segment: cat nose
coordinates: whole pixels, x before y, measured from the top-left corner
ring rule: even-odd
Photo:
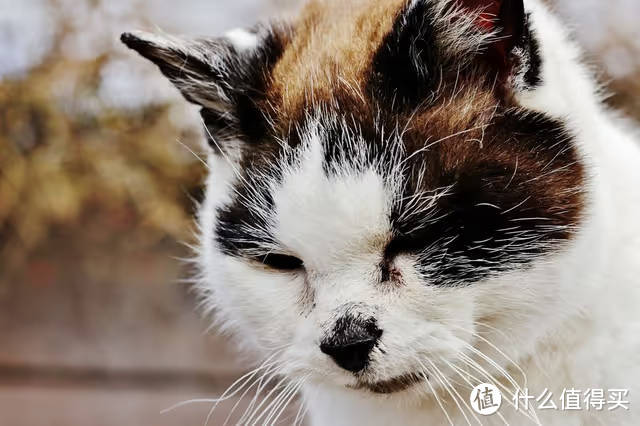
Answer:
[[[322,341],[320,345],[320,350],[331,357],[337,365],[346,370],[355,373],[363,370],[369,362],[371,352],[377,343],[383,331],[377,327],[375,320],[362,321],[352,318],[343,318],[337,322],[333,332],[330,336]]]

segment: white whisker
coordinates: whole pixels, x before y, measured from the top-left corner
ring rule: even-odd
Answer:
[[[196,153],[186,144],[181,141],[180,139],[176,139],[176,141],[190,153],[202,164],[209,170],[209,166],[205,160],[203,159]]]
[[[451,426],[455,426],[452,420],[439,397],[430,382],[428,378],[425,381],[429,388],[437,403],[441,409],[444,414],[450,425]],[[433,373],[430,373],[430,370],[425,367],[418,358],[417,361],[421,367],[425,372],[427,376],[433,376]]]

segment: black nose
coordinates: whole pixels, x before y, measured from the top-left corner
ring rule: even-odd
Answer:
[[[321,351],[331,357],[337,365],[344,369],[355,373],[364,369],[369,362],[370,354],[382,334],[382,330],[378,328],[374,319],[363,321],[350,315],[338,319],[331,335],[322,341],[320,347]]]

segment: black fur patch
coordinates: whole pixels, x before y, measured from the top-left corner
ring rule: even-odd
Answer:
[[[411,216],[411,220],[403,221],[403,204],[396,205],[392,214],[394,237],[386,250],[386,258],[402,253],[419,255],[422,272],[436,285],[459,285],[470,284],[493,274],[524,266],[569,238],[578,220],[581,202],[581,170],[569,134],[561,123],[539,114],[520,115],[511,111],[496,120],[486,131],[487,146],[461,157],[457,167],[450,169],[442,163],[447,146],[424,155],[421,160],[433,164],[427,171],[428,190],[449,187],[448,195],[441,197],[433,207]],[[420,191],[420,187],[410,182],[407,188],[407,197]]]
[[[274,245],[274,239],[269,231],[272,225],[266,221],[264,216],[249,205],[246,200],[257,199],[254,190],[260,191],[263,201],[261,208],[267,211],[273,208],[273,198],[267,188],[256,188],[250,191],[246,186],[240,185],[236,187],[237,197],[235,201],[229,205],[221,208],[217,212],[218,218],[215,233],[216,241],[224,254],[231,256],[248,258],[259,262],[269,252],[264,248]],[[266,230],[261,234],[255,230]]]
[[[432,4],[428,2],[417,2],[412,8],[403,10],[398,18],[391,31],[386,37],[373,58],[369,86],[370,90],[374,93],[374,97],[381,101],[391,103],[401,108],[413,107],[434,92],[438,83],[439,61],[436,49],[436,36],[433,24],[430,20]]]
[[[524,77],[524,79],[528,89],[536,89],[542,82],[542,60],[539,43],[532,29],[527,24],[527,29],[524,37],[523,44],[524,48],[528,53],[528,62],[526,65],[526,71]]]
[[[259,145],[244,151],[240,166],[241,177],[235,185],[233,191],[234,198],[233,202],[218,209],[217,214],[217,226],[215,232],[215,238],[222,251],[229,256],[242,257],[261,262],[274,246],[279,246],[273,235],[273,224],[268,219],[273,216],[274,202],[271,183],[279,184],[282,180],[282,167],[291,164],[293,157],[283,157],[283,147],[278,143],[269,139],[264,139]],[[267,181],[259,176],[270,176],[272,181]]]
[[[366,166],[377,164],[392,165],[394,160],[394,151],[384,144],[383,138],[390,139],[397,135],[397,129],[388,130],[386,135],[381,134],[372,117],[368,116],[365,111],[358,111],[355,106],[350,109],[354,112],[349,118],[339,119],[325,124],[321,132],[323,137],[321,141],[324,155],[323,168],[327,176],[331,176],[337,170],[341,170],[347,165],[354,167],[358,164]],[[349,102],[346,98],[339,109],[346,109]]]

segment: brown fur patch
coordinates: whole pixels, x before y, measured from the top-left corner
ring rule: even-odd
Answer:
[[[364,97],[364,87],[373,57],[385,36],[391,29],[406,0],[383,0],[379,1],[361,0],[346,1],[342,0],[314,0],[305,9],[295,26],[295,33],[281,59],[274,68],[272,76],[272,85],[269,90],[270,102],[278,107],[277,113],[279,118],[300,116],[300,109],[316,101],[331,99],[338,88],[352,92],[353,96]]]

